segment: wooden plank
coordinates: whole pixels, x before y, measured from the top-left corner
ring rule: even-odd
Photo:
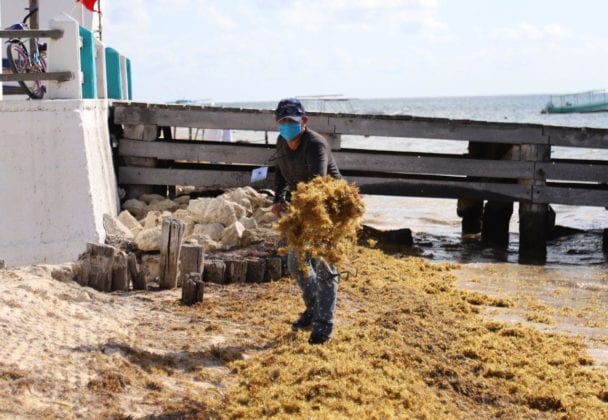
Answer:
[[[62,37],[64,32],[62,29],[25,29],[23,30],[0,30],[0,39],[27,38],[45,38],[58,39]]]
[[[87,247],[86,256],[83,260],[81,266],[81,277],[79,283],[83,286],[91,287],[99,291],[106,292],[111,291],[112,281],[112,269],[114,260],[114,256],[117,249],[109,245],[93,243],[87,243]]]
[[[570,127],[559,127],[545,126],[543,130],[545,135],[549,138],[549,141],[552,146],[579,147],[584,148],[595,148],[608,149],[608,129],[590,128],[584,127],[580,128]]]
[[[563,187],[551,185],[552,186],[533,186],[534,203],[558,204],[605,207],[608,206],[608,189],[588,188],[581,186],[573,186]]]
[[[532,198],[531,187],[515,184],[508,184],[485,182],[474,182],[463,179],[463,181],[439,179],[394,179],[356,176],[346,178],[350,182],[354,182],[359,186],[361,193],[368,194],[410,196],[444,198],[481,198],[499,201],[528,201]]]
[[[510,178],[533,177],[533,162],[470,159],[456,155],[425,155],[417,153],[365,151],[347,149],[333,152],[340,170],[361,170],[383,172],[442,174]],[[242,163],[257,165],[267,165],[275,152],[274,146],[199,142],[157,142],[145,143],[137,141],[121,139],[119,153],[123,156],[137,156],[156,157],[160,159]]]
[[[308,113],[310,128],[323,133],[357,135],[480,141],[494,143],[518,144],[524,142],[534,144],[544,144],[548,142],[541,125],[486,122],[422,117],[352,114]],[[270,131],[276,130],[273,112],[269,110],[245,110],[229,108],[195,107],[175,107],[151,105],[127,105],[115,102],[115,122],[125,124],[156,124],[165,126]]]
[[[201,273],[199,272],[186,273],[184,283],[182,289],[182,295],[181,302],[185,305],[192,305],[199,302],[203,302],[204,290],[204,284],[201,278]]]
[[[125,167],[119,167],[119,183],[124,184],[157,185],[185,185],[212,188],[233,188],[251,185],[257,188],[265,188],[272,187],[274,177],[271,173],[266,180],[251,184],[251,171],[233,171],[227,170],[223,171],[211,170],[178,169],[160,168]]]
[[[204,256],[203,247],[199,245],[189,244],[184,244],[182,247],[179,262],[179,275],[177,285],[178,287],[182,285],[186,278],[191,273],[197,273],[202,274],[204,266]]]
[[[160,278],[159,285],[161,289],[169,289],[177,287],[178,264],[185,227],[184,223],[178,220],[165,218],[162,223],[161,245],[160,254]]]
[[[24,73],[18,73],[0,74],[0,82],[25,81],[54,81],[63,82],[74,79],[73,73],[69,71],[64,71],[62,72],[46,72]]]
[[[585,181],[603,183],[608,183],[608,164],[588,163],[584,161],[579,161],[576,163],[567,163],[556,161],[551,162],[540,162],[536,164],[536,170],[542,172],[547,179],[552,180]]]
[[[128,263],[127,254],[123,251],[117,251],[114,257],[114,261],[112,271],[112,276],[111,291],[129,291],[129,278]]]
[[[425,156],[417,154],[395,153],[367,153],[344,151],[334,152],[335,159],[341,171],[350,170],[395,173],[459,175],[495,178],[509,178],[532,177],[534,173],[534,167],[532,162],[500,160],[492,160],[472,159],[464,157],[458,157]]]
[[[275,146],[259,145],[252,145],[229,143],[215,142],[165,141],[143,142],[135,140],[121,139],[119,143],[119,155],[124,156],[131,156],[154,157],[171,160],[198,161],[244,163],[259,165],[267,164],[270,158],[275,152]]]

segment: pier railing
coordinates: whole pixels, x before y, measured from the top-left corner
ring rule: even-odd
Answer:
[[[573,128],[511,123],[501,123],[404,116],[311,113],[309,127],[324,134],[333,142],[337,163],[346,178],[358,184],[363,192],[373,194],[441,197],[446,198],[476,198],[544,204],[555,203],[594,206],[608,206],[608,160],[550,159],[551,146],[608,149],[608,129]],[[272,164],[274,145],[173,140],[157,140],[158,127],[189,127],[205,129],[226,129],[264,131],[276,131],[272,111],[173,105],[158,105],[114,102],[114,121],[127,127],[119,149],[120,156],[146,158],[119,166],[119,182],[123,184],[156,185],[191,185],[203,187],[235,187],[249,184],[251,168]],[[339,148],[340,135],[377,136],[419,138],[429,140],[458,140],[486,145],[491,152],[493,145],[509,146],[508,153],[482,153],[480,157],[469,154],[449,154],[378,151],[370,139],[370,150]],[[153,163],[154,158],[163,162],[160,166]],[[271,186],[272,176],[265,183]]]

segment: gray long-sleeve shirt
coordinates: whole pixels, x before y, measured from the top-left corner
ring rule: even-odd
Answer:
[[[294,191],[299,182],[307,182],[318,176],[324,176],[329,175],[335,178],[342,178],[328,143],[321,135],[311,130],[306,128],[302,135],[302,138],[296,150],[291,150],[284,139],[279,135],[276,148],[275,183],[275,203],[286,201],[286,195],[288,190]]]

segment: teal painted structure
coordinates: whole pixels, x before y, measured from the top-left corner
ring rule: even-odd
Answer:
[[[83,74],[82,95],[85,99],[98,99],[97,84],[97,80],[95,58],[95,41],[93,32],[92,32],[81,26],[79,29],[79,34],[82,40],[82,46],[80,50],[80,54],[81,70]]]
[[[132,81],[131,64],[131,60],[127,58],[126,61],[127,72],[128,90],[128,100],[132,100],[133,93],[132,86]]]
[[[120,61],[120,54],[114,49],[107,46],[105,50],[106,66],[107,88],[107,95],[108,99],[123,99],[123,92]]]

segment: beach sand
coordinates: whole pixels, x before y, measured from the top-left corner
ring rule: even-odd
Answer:
[[[608,414],[608,370],[604,362],[588,353],[589,340],[527,327],[560,325],[568,313],[586,326],[575,333],[606,331],[599,305],[588,304],[560,312],[534,295],[526,295],[526,287],[498,287],[500,275],[483,266],[457,266],[450,264],[432,264],[415,257],[395,258],[373,249],[357,247],[345,268],[354,274],[341,280],[334,338],[325,346],[308,346],[306,332],[290,332],[290,323],[302,309],[298,288],[290,278],[265,284],[206,285],[204,302],[189,308],[179,305],[180,290],[104,294],[71,281],[76,265],[25,267],[0,271],[0,417],[71,418],[166,416],[170,418],[258,418],[263,416],[298,417],[480,417],[605,418]],[[606,338],[597,336],[594,347],[607,346]]]

